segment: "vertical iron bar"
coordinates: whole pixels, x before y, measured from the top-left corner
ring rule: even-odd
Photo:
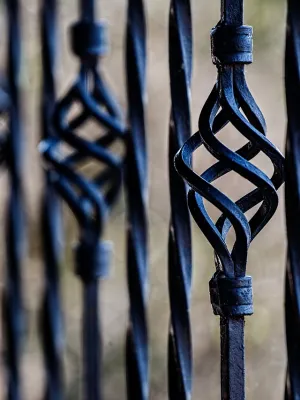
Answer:
[[[252,280],[246,273],[248,250],[251,242],[271,219],[275,212],[278,204],[277,189],[282,185],[284,178],[284,158],[276,148],[266,137],[266,128],[264,119],[250,92],[245,79],[244,65],[252,63],[252,27],[243,25],[243,0],[221,0],[221,20],[211,32],[212,58],[218,70],[218,79],[201,112],[198,125],[199,131],[186,141],[175,157],[175,165],[178,172],[187,182],[191,188],[188,194],[188,204],[193,217],[215,251],[216,272],[210,282],[210,295],[214,314],[220,315],[221,359],[221,400],[245,400],[244,317],[253,313],[252,292]],[[232,170],[248,181],[255,185],[255,189],[235,202],[218,190],[212,183]],[[229,122],[248,140],[247,144],[234,152],[217,139],[217,133]],[[218,161],[199,176],[194,172],[191,165],[192,155],[202,144]],[[269,177],[250,162],[261,150],[273,163],[273,175]],[[221,215],[216,223],[211,219],[205,207],[204,198],[220,210]],[[226,243],[227,236],[231,226],[234,230],[236,238],[233,248],[229,249]],[[248,220],[245,213],[259,204],[254,215]]]
[[[20,92],[20,61],[21,56],[20,39],[20,13],[18,0],[6,0],[8,23],[8,63],[7,67],[8,89],[10,97],[9,118],[9,129],[6,159],[9,175],[10,191],[7,208],[6,231],[6,285],[4,291],[3,307],[4,327],[4,339],[6,348],[7,378],[7,399],[14,400],[21,400],[22,396],[20,373],[21,352],[24,330],[24,316],[21,275],[25,255],[24,250],[24,204],[22,182],[23,158],[23,137],[21,125]]]
[[[148,237],[147,208],[148,186],[145,114],[146,80],[146,29],[143,0],[128,0],[127,19],[126,52],[127,93],[129,112],[128,118],[129,122],[129,130],[127,140],[126,171],[127,203],[127,274],[130,306],[129,317],[129,324],[126,341],[126,359],[127,399],[147,400],[149,396],[149,384],[147,315],[148,269]]]
[[[243,1],[237,0],[221,0],[221,22],[222,22],[227,25],[235,26],[239,26],[243,25],[243,13],[244,5]]]
[[[83,317],[82,321],[83,327],[83,357],[84,379],[84,392],[86,400],[96,400],[101,398],[101,394],[100,390],[101,386],[101,374],[100,365],[102,357],[102,339],[100,336],[99,318],[98,295],[98,282],[94,280],[84,285],[83,290]]]
[[[190,136],[191,131],[190,114],[190,93],[192,54],[192,25],[190,4],[189,0],[172,0],[170,5],[169,28],[169,63],[172,105],[169,132],[169,170],[171,213],[169,232],[169,252],[168,269],[169,293],[171,312],[171,317],[169,333],[168,358],[168,377],[169,399],[190,399],[192,386],[192,354],[190,316],[191,274],[192,261],[191,248],[191,231],[189,214],[187,202],[187,187],[184,181],[177,173],[174,167],[174,157],[184,143]]]
[[[92,22],[95,21],[96,15],[96,9],[95,0],[80,0],[80,13],[82,21]]]
[[[285,397],[286,400],[295,400],[300,398],[300,370],[299,366],[300,358],[300,251],[299,243],[300,195],[299,189],[300,175],[300,120],[299,116],[300,102],[300,7],[299,1],[293,0],[287,0],[288,7],[286,37],[285,72],[286,98],[288,125],[287,123],[286,155],[286,175],[285,198],[286,221],[288,245],[285,290],[285,308],[286,330],[286,339],[288,362],[286,378]]]
[[[228,399],[233,400],[240,400],[245,399],[245,365],[244,342],[244,317],[233,318],[221,317],[220,320],[221,355],[221,396],[222,400]]]
[[[102,373],[101,369],[102,359],[102,338],[100,324],[100,310],[98,304],[98,292],[99,288],[98,279],[83,280],[83,295],[82,299],[83,303],[82,318],[82,334],[83,378],[83,391],[85,400],[98,400],[102,399]],[[85,23],[92,25],[96,19],[96,7],[95,0],[80,0],[80,20]],[[83,265],[77,267],[96,269],[96,265],[88,265],[89,254],[86,254],[86,258],[83,257],[76,262]],[[88,84],[88,74],[85,72],[85,89],[89,91]],[[92,251],[96,251],[97,242],[95,242],[92,249],[87,248],[87,252]],[[96,64],[96,57],[92,62]],[[95,258],[94,263],[98,262]]]
[[[44,291],[42,305],[40,312],[40,327],[46,374],[45,400],[63,400],[62,374],[63,338],[61,303],[60,297],[59,270],[61,259],[62,231],[60,202],[53,182],[57,179],[54,171],[46,170],[44,174],[44,190],[41,207],[41,229],[43,249],[44,269]],[[55,74],[57,22],[56,18],[57,8],[56,0],[42,0],[40,17],[41,21],[42,67],[41,119],[42,139],[55,140],[56,137],[52,121],[56,99],[55,80]]]
[[[64,96],[55,105],[52,120],[55,136],[45,137],[40,144],[40,150],[47,164],[48,171],[52,174],[54,187],[73,212],[79,227],[79,241],[75,250],[75,272],[81,280],[83,289],[82,326],[83,396],[84,400],[98,400],[102,398],[102,375],[101,371],[102,357],[102,340],[99,318],[98,291],[99,285],[98,281],[106,276],[110,262],[111,244],[103,240],[103,232],[108,214],[117,199],[122,181],[123,156],[116,153],[110,147],[113,143],[123,140],[125,131],[119,107],[107,87],[102,75],[98,69],[98,62],[107,51],[106,26],[102,21],[95,21],[94,0],[80,1],[80,18],[71,28],[70,35],[72,50],[79,59],[79,73],[74,83]],[[90,119],[97,123],[100,132],[99,139],[93,140],[83,137],[79,128],[83,129]],[[92,177],[79,167],[91,161],[96,161],[98,165],[94,169]],[[68,116],[74,103],[82,106],[76,115]],[[65,154],[61,145],[64,141],[73,150],[71,154]]]
[[[220,330],[221,368],[221,398],[224,400],[228,398],[231,400],[242,400],[246,398],[245,387],[245,365],[244,342],[244,324],[245,326],[244,316],[239,316],[234,318],[220,316]],[[228,26],[239,26],[243,25],[243,16],[244,0],[221,0],[221,23],[222,23]]]

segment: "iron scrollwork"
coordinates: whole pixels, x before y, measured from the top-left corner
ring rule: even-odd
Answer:
[[[108,44],[106,34],[106,26],[103,21],[97,23],[94,0],[80,0],[80,20],[71,27],[70,33],[73,53],[80,59],[79,75],[64,97],[55,104],[52,117],[53,133],[42,140],[40,147],[55,189],[71,209],[78,223],[79,229],[79,242],[75,250],[75,270],[83,284],[83,315],[82,326],[84,398],[91,400],[101,398],[101,330],[99,325],[98,292],[98,279],[106,276],[110,261],[111,243],[101,239],[108,214],[116,200],[121,186],[122,176],[123,156],[109,148],[117,141],[123,142],[125,131],[119,106],[108,89],[103,78],[99,61],[107,52]],[[89,140],[81,136],[79,132],[91,119],[96,123],[100,132],[97,140]],[[99,170],[91,176],[81,168],[90,161],[96,162]],[[67,154],[62,151],[62,144],[67,144],[72,150],[71,154]],[[81,107],[74,116],[72,108],[75,104]]]
[[[252,289],[252,278],[246,275],[247,256],[250,244],[272,217],[276,210],[278,203],[277,189],[282,185],[284,178],[284,158],[277,149],[266,137],[266,125],[262,114],[255,102],[246,84],[244,66],[252,62],[252,27],[243,25],[243,0],[221,0],[221,20],[211,32],[212,58],[218,70],[218,79],[201,112],[199,120],[199,131],[186,141],[176,156],[175,163],[177,171],[185,180],[191,188],[188,194],[188,204],[193,217],[215,251],[216,272],[210,282],[210,296],[214,314],[220,315],[221,359],[221,399],[240,400],[245,399],[244,323],[244,316],[253,314]],[[211,184],[232,170],[257,187],[235,202]],[[249,141],[246,145],[234,152],[218,140],[216,135],[229,122]],[[202,144],[218,161],[199,176],[191,168],[192,155]],[[260,152],[264,153],[272,163],[274,169],[271,179],[250,161]],[[220,210],[222,214],[216,223],[212,221],[204,205],[204,198]],[[226,241],[231,226],[234,230],[236,238],[232,250],[227,246]],[[252,217],[248,220],[245,213],[255,206],[259,206]]]

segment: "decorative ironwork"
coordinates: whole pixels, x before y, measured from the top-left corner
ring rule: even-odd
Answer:
[[[3,136],[1,152],[1,158],[6,164],[8,170],[10,187],[6,216],[6,283],[3,295],[3,307],[5,355],[7,370],[7,399],[18,400],[22,398],[20,374],[22,346],[25,323],[22,289],[22,272],[25,255],[24,240],[24,206],[22,182],[23,156],[23,134],[21,124],[20,91],[20,58],[21,54],[19,0],[7,0],[6,5],[8,24],[7,85],[7,91],[1,91],[1,112],[7,112],[8,118],[8,134]]]
[[[71,49],[79,61],[79,71],[74,83],[61,99],[57,101],[55,77],[57,0],[41,0],[42,85],[41,108],[41,124],[42,136],[40,148],[45,164],[41,217],[44,269],[44,287],[39,319],[45,370],[45,400],[60,400],[64,399],[63,376],[64,339],[60,293],[60,267],[62,252],[61,201],[65,202],[72,211],[78,224],[79,239],[75,251],[75,271],[83,285],[82,351],[84,400],[98,400],[102,399],[102,350],[98,295],[100,279],[107,275],[112,243],[103,240],[103,232],[110,212],[117,199],[125,171],[127,211],[127,276],[130,308],[126,344],[127,399],[149,400],[149,349],[147,317],[148,291],[148,179],[145,112],[146,106],[146,26],[143,0],[128,0],[126,46],[128,130],[124,124],[119,106],[106,86],[99,62],[109,49],[104,21],[97,22],[95,0],[79,0],[80,19],[70,28]],[[278,203],[277,191],[284,181],[284,158],[267,138],[264,118],[248,88],[245,77],[245,65],[252,63],[252,28],[243,24],[243,0],[221,0],[221,20],[211,32],[212,59],[218,70],[218,79],[200,114],[198,131],[191,138],[190,95],[192,52],[192,29],[190,0],[170,0],[169,31],[169,67],[172,105],[169,132],[169,168],[171,215],[169,228],[168,277],[171,315],[168,342],[168,399],[192,399],[192,348],[190,314],[191,278],[192,274],[191,235],[189,211],[214,249],[216,270],[209,284],[213,313],[220,316],[221,356],[221,399],[245,400],[244,317],[253,313],[252,280],[246,273],[249,246],[275,213]],[[19,0],[6,0],[7,28],[7,70],[4,78],[0,77],[0,118],[8,125],[0,129],[0,164],[6,167],[9,175],[9,189],[6,216],[6,265],[2,304],[4,348],[5,354],[7,399],[19,400],[23,398],[20,373],[25,321],[22,284],[22,272],[25,255],[23,181],[23,137],[20,101],[21,33]],[[300,308],[297,222],[299,218],[298,165],[300,157],[297,134],[300,129],[298,114],[300,78],[300,6],[296,0],[287,0],[288,6],[286,46],[286,96],[288,120],[286,152],[287,161],[286,212],[288,243],[288,256],[286,272],[286,331],[288,359],[285,400],[300,398],[299,360]],[[234,202],[213,185],[214,181],[233,171],[254,185],[255,189]],[[218,140],[217,135],[229,122],[249,142],[234,152]],[[218,160],[199,176],[192,169],[192,155],[202,145]],[[250,161],[261,152],[272,162],[273,172],[270,178]],[[222,216],[214,223],[205,208],[204,199],[220,210]],[[227,237],[232,227],[235,233],[235,244],[230,248]],[[90,120],[94,122],[97,136],[89,137]],[[124,156],[117,143],[126,148],[125,164]],[[251,218],[245,215],[251,210]]]
[[[300,122],[299,115],[300,93],[300,77],[299,73],[300,59],[300,3],[294,0],[288,0],[287,29],[286,43],[285,72],[287,115],[288,119],[286,149],[286,176],[285,197],[286,219],[288,246],[285,295],[286,337],[288,360],[288,364],[286,380],[285,400],[293,400],[300,397],[300,373],[299,369],[300,353],[299,341],[300,327],[299,319],[300,311],[300,286],[299,279],[300,275],[299,252],[299,206],[300,202],[299,193],[299,169],[300,155],[299,136]]]
[[[55,106],[53,112],[53,130],[41,142],[40,148],[47,165],[52,184],[73,212],[79,226],[79,241],[75,253],[75,269],[83,284],[83,349],[84,399],[101,399],[101,330],[99,325],[98,294],[98,280],[106,275],[109,264],[111,243],[103,240],[100,241],[108,214],[115,202],[121,186],[123,157],[110,149],[115,142],[123,139],[125,131],[119,107],[108,90],[99,69],[99,60],[107,51],[106,27],[103,21],[96,22],[95,7],[94,0],[81,0],[80,5],[81,19],[71,27],[71,40],[73,53],[80,59],[79,74],[74,84],[67,93]],[[79,132],[89,120],[94,120],[103,131],[95,141],[88,140],[82,137]],[[99,169],[92,177],[80,168],[89,161],[97,162]],[[63,151],[62,144],[66,144],[73,149],[69,155]],[[76,104],[82,108],[74,115],[71,108]],[[54,95],[52,94],[51,103],[47,112],[52,112]],[[46,72],[52,74],[52,64],[51,71]]]
[[[192,262],[191,251],[191,234],[189,212],[187,202],[187,188],[185,183],[177,173],[174,166],[174,156],[184,143],[190,136],[191,131],[190,120],[190,92],[192,49],[192,29],[190,4],[189,0],[172,0],[170,9],[169,26],[169,61],[172,105],[169,134],[169,167],[171,214],[169,233],[169,292],[171,312],[171,320],[169,333],[168,360],[169,399],[190,399],[192,384],[192,355],[190,317],[191,266]]]
[[[147,191],[148,187],[147,176],[147,161],[145,115],[144,111],[146,91],[146,30],[143,0],[129,0],[127,14],[126,63],[129,129],[127,140],[126,172],[127,200],[127,275],[130,305],[129,316],[130,320],[126,340],[126,360],[127,394],[128,399],[149,399],[148,360],[148,340],[146,307],[148,286],[148,243],[147,204]]]
[[[218,69],[218,79],[201,112],[199,120],[199,131],[188,140],[177,154],[175,160],[177,170],[191,187],[188,196],[189,208],[196,222],[214,249],[215,253],[216,272],[210,282],[210,295],[214,313],[220,316],[221,344],[221,399],[239,400],[245,399],[244,332],[244,316],[253,314],[251,277],[246,275],[247,254],[250,243],[270,220],[278,206],[278,197],[276,191],[283,182],[283,170],[284,158],[276,148],[266,137],[265,121],[248,88],[245,80],[244,65],[252,62],[252,28],[243,24],[243,0],[221,0],[221,20],[211,32],[212,58]],[[257,187],[235,203],[213,186],[212,182],[230,172],[234,171]],[[249,142],[234,153],[217,139],[216,135],[229,121]],[[191,168],[191,158],[194,151],[202,145],[219,161],[199,176]],[[272,161],[274,171],[271,178],[249,161],[261,151]],[[223,213],[215,224],[206,211],[203,199],[207,200]],[[232,226],[236,235],[235,243],[231,252],[226,243],[227,235]],[[260,206],[248,221],[245,213],[257,205]]]
[[[55,186],[58,174],[50,168],[45,170],[45,179],[42,206],[41,224],[45,275],[44,291],[40,319],[40,327],[42,338],[42,348],[44,353],[46,377],[45,400],[63,400],[62,371],[63,340],[62,317],[59,282],[59,270],[61,259],[61,241],[62,235],[60,201]],[[41,124],[42,134],[45,141],[57,140],[52,121],[56,101],[55,78],[56,36],[56,12],[57,7],[56,0],[42,0],[41,15],[42,67],[43,67],[41,112],[42,118]]]

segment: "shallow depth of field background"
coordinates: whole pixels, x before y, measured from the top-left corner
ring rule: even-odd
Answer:
[[[150,221],[149,320],[151,347],[151,400],[167,399],[167,337],[169,314],[167,283],[167,240],[169,209],[167,159],[168,123],[170,104],[168,69],[168,13],[169,5],[167,0],[150,0],[146,2],[148,26],[148,101],[147,116],[149,160],[149,217]],[[246,320],[247,383],[248,400],[283,399],[285,364],[284,316],[283,311],[284,299],[285,235],[283,193],[281,188],[280,193],[281,202],[278,211],[273,219],[251,246],[247,272],[254,277],[254,292],[255,314]],[[25,399],[35,400],[42,397],[44,376],[37,329],[37,316],[42,290],[42,262],[40,256],[39,201],[42,185],[41,165],[37,149],[39,134],[40,51],[37,1],[22,0],[24,42],[22,79],[25,129],[27,152],[25,169],[28,218],[28,255],[24,271],[26,310],[28,324],[23,365]],[[254,26],[254,63],[247,68],[247,77],[250,88],[265,116],[268,127],[268,136],[280,149],[284,150],[285,130],[284,75],[283,64],[286,5],[283,0],[245,0],[245,23]],[[128,305],[126,284],[124,220],[125,212],[124,199],[122,195],[112,214],[106,234],[115,244],[110,276],[101,285],[101,306],[104,335],[104,399],[115,400],[125,398],[124,344]],[[194,355],[194,372],[193,399],[220,399],[219,378],[219,335],[218,318],[213,316],[208,293],[208,282],[214,271],[213,252],[198,228],[193,224],[193,286],[191,311]],[[70,212],[65,208],[65,256],[61,272],[61,281],[65,314],[65,365],[66,399],[81,399],[80,325],[81,313],[81,286],[73,272],[71,247],[76,240],[77,233]],[[194,48],[192,91],[192,113],[193,129],[197,129],[199,112],[215,81],[216,71],[211,62],[209,32],[219,19],[219,0],[207,1],[192,0]],[[109,83],[126,113],[124,59],[125,0],[100,0],[99,15],[108,20],[111,43],[111,52],[102,63]],[[78,63],[69,50],[67,28],[77,16],[76,0],[60,1],[59,15],[60,21],[57,79],[59,96],[63,94],[76,76]],[[218,186],[235,200],[252,188],[240,178],[232,174],[219,181]],[[218,137],[234,150],[245,142],[233,128],[227,127]],[[199,173],[214,161],[204,148],[195,155],[194,166]],[[1,171],[1,215],[4,216],[7,183],[5,171]],[[257,157],[257,164],[270,174],[272,169],[266,157]],[[218,214],[216,210],[209,208],[214,219]],[[1,247],[1,260],[5,256]],[[3,376],[0,387],[4,388]],[[1,286],[4,279],[1,273]]]

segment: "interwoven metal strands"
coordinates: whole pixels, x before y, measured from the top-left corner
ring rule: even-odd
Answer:
[[[57,178],[57,173],[50,169],[46,169],[44,177],[44,190],[42,202],[41,228],[42,232],[45,282],[44,283],[44,295],[40,312],[40,327],[42,338],[42,348],[44,353],[46,377],[45,399],[54,400],[58,400],[63,399],[62,374],[63,336],[60,293],[59,292],[59,269],[61,258],[61,213],[58,194],[56,193],[55,182]],[[56,136],[53,128],[52,119],[56,100],[55,83],[56,29],[56,10],[57,6],[55,0],[44,0],[41,5],[41,12],[40,16],[41,26],[42,56],[42,69],[43,73],[42,80],[41,129],[44,140],[55,140]]]
[[[192,384],[192,358],[190,317],[191,263],[191,234],[189,214],[187,202],[187,188],[185,183],[177,173],[174,166],[174,157],[185,141],[189,138],[191,130],[190,123],[190,92],[192,49],[192,31],[190,2],[186,0],[173,0],[170,6],[169,29],[169,62],[172,105],[169,135],[169,166],[171,217],[169,232],[169,273],[169,290],[171,313],[171,318],[169,335],[168,358],[168,383],[170,399],[190,399]]]
[[[300,201],[299,194],[299,170],[300,154],[299,137],[300,121],[299,117],[300,95],[300,77],[299,72],[300,52],[300,6],[299,2],[293,0],[289,0],[288,5],[287,26],[285,68],[286,98],[288,122],[286,148],[286,184],[285,191],[286,217],[288,246],[285,297],[286,333],[286,337],[288,360],[285,397],[286,400],[293,400],[300,397],[300,372],[299,368],[300,352],[299,342],[300,328],[300,323],[299,319],[300,311],[300,284],[299,279],[300,275],[299,252],[299,205]]]
[[[252,28],[243,25],[243,0],[221,0],[221,20],[211,32],[213,62],[218,66],[218,79],[201,112],[199,120],[199,131],[186,142],[176,156],[175,163],[179,173],[191,187],[188,196],[189,208],[196,222],[214,249],[215,253],[216,272],[210,282],[210,295],[214,313],[220,316],[221,344],[221,399],[239,400],[245,399],[244,332],[244,315],[251,315],[253,311],[252,298],[252,278],[246,275],[247,256],[250,243],[270,220],[278,206],[277,190],[283,182],[283,157],[275,147],[266,137],[265,121],[248,88],[245,80],[244,65],[252,62]],[[236,172],[257,187],[235,203],[213,186],[212,182],[232,171]],[[216,138],[216,134],[230,122],[249,142],[234,153]],[[193,152],[202,145],[219,161],[199,176],[191,168],[191,160]],[[271,178],[249,161],[261,151],[268,157],[274,166],[273,174]],[[223,213],[215,224],[209,216],[204,205],[205,198]],[[232,226],[237,237],[231,251],[226,244],[227,235]],[[249,221],[244,214],[255,206],[259,206]]]
[[[130,307],[129,314],[129,324],[126,341],[126,363],[127,395],[128,399],[148,399],[149,395],[148,366],[148,340],[146,307],[148,286],[148,234],[147,211],[147,191],[148,187],[147,176],[147,152],[146,145],[145,112],[146,78],[145,74],[146,64],[146,29],[143,2],[142,0],[129,0],[127,14],[126,58],[127,93],[129,112],[128,118],[129,126],[127,141],[126,170],[127,206],[127,275]]]
[[[6,214],[6,282],[3,297],[3,317],[5,356],[7,371],[7,399],[16,400],[23,398],[20,381],[21,354],[24,329],[25,325],[22,290],[22,281],[21,277],[24,258],[24,207],[22,183],[23,153],[23,136],[21,124],[20,101],[20,31],[19,4],[18,0],[8,0],[6,4],[8,35],[7,72],[9,99],[4,95],[1,107],[1,112],[6,109],[8,114],[8,132],[3,143],[5,151],[3,152],[4,158],[9,175],[9,196]]]
[[[130,0],[107,7],[106,12],[114,11],[115,20],[109,21],[120,37],[119,7],[127,6],[126,31],[121,52],[127,61],[119,73],[127,77],[128,127],[124,124],[119,107],[106,85],[101,63],[108,46],[106,25],[97,19],[96,4],[106,7],[101,0],[80,0],[68,2],[39,0],[40,14],[36,16],[33,2],[24,4],[40,27],[39,50],[33,49],[34,57],[41,51],[42,70],[41,105],[33,113],[40,116],[43,191],[41,200],[40,231],[43,261],[41,297],[36,295],[36,269],[29,263],[26,271],[29,311],[38,309],[38,328],[41,341],[35,354],[35,322],[30,332],[25,364],[21,356],[24,336],[23,264],[26,259],[24,248],[24,207],[21,171],[24,167],[22,154],[23,125],[20,110],[20,42],[19,1],[6,0],[3,12],[8,23],[8,61],[5,79],[0,79],[0,161],[3,174],[8,174],[6,218],[6,248],[2,302],[6,372],[6,399],[20,400],[28,396],[34,399],[39,388],[35,381],[43,375],[43,400],[62,400],[70,397],[64,383],[64,375],[72,379],[72,396],[89,400],[103,399],[103,375],[108,377],[109,397],[126,397],[126,393],[118,394],[126,374],[128,399],[170,398],[191,400],[193,378],[190,304],[192,272],[190,211],[215,251],[216,272],[209,284],[213,311],[221,318],[221,359],[222,399],[245,400],[244,316],[252,314],[252,280],[246,275],[247,255],[250,244],[271,218],[277,207],[277,190],[283,181],[283,157],[266,138],[265,121],[246,84],[244,66],[252,61],[252,28],[243,25],[243,0],[222,0],[222,18],[211,34],[213,60],[218,70],[218,79],[200,115],[199,131],[191,137],[190,96],[192,53],[192,17],[189,0],[169,0],[169,64],[171,107],[168,139],[159,119],[162,114],[168,118],[168,104],[162,92],[168,92],[161,82],[152,92],[155,112],[147,130],[146,27],[144,0]],[[286,280],[286,314],[288,362],[285,399],[300,399],[299,363],[298,244],[297,239],[298,201],[297,150],[299,68],[298,54],[300,7],[295,0],[288,0],[289,9],[286,54],[286,74],[288,123],[286,204],[289,246]],[[126,268],[129,305],[127,333],[124,338],[121,313],[124,309],[114,285],[126,287],[126,282],[114,281],[109,296],[109,307],[105,316],[118,343],[109,342],[107,370],[102,367],[102,304],[98,299],[110,264],[111,244],[104,240],[109,214],[116,202],[124,175],[126,188],[127,262],[120,269],[122,274]],[[73,308],[63,308],[60,277],[63,273],[63,203],[73,212],[78,240],[74,255],[74,270],[82,285],[82,352],[75,348],[79,369],[64,370],[64,342],[63,315],[73,318]],[[60,42],[56,37],[57,19],[64,7],[73,6],[78,2],[80,18],[70,29],[71,48],[78,63],[78,74],[65,95],[57,96],[56,63],[60,61]],[[161,232],[154,232],[154,256],[152,278],[155,286],[151,306],[152,327],[147,324],[149,271],[149,248],[147,136],[151,143],[160,183],[153,174],[153,190],[159,188],[159,206],[150,214],[158,213]],[[202,397],[208,397],[209,385],[201,381],[211,367],[207,361],[213,360],[213,338],[197,335],[194,339],[197,378]],[[166,255],[166,236],[161,228],[168,215],[159,215],[169,207],[163,198],[164,174],[160,169],[159,153],[169,140],[168,159],[171,215],[169,223],[168,266],[160,262]],[[215,181],[224,176],[227,183],[234,172],[256,187],[235,203],[215,188]],[[232,124],[238,136],[244,136],[248,143],[235,152],[224,146],[218,134],[228,124]],[[164,46],[163,30],[156,27],[162,22],[155,13],[155,31],[150,46],[155,66],[162,67]],[[218,160],[199,176],[192,169],[192,154],[201,146]],[[252,159],[261,152],[275,169],[269,178]],[[22,68],[31,93],[33,85],[29,71],[32,54],[26,54]],[[214,223],[205,208],[207,200],[220,210],[221,217]],[[207,325],[205,316],[196,313],[194,330],[203,332]],[[152,350],[153,386],[150,377],[149,327],[153,335]],[[204,274],[201,255],[196,273],[200,279]],[[233,227],[236,239],[234,246],[230,246],[229,230]],[[160,278],[168,273],[169,294]],[[168,303],[170,307],[169,330],[165,329],[168,317],[164,311]],[[39,351],[43,354],[43,371],[36,371],[40,366]],[[164,394],[166,372],[168,372],[168,395]],[[197,310],[205,305],[197,294]],[[29,378],[22,389],[20,374]],[[23,40],[25,47],[35,28]],[[78,296],[71,289],[71,303]],[[168,334],[168,347],[162,351],[161,345],[165,344]],[[162,127],[152,134],[153,125]],[[83,383],[83,393],[75,393]],[[274,337],[265,339],[273,346]],[[155,6],[156,14],[164,8]],[[163,251],[158,255],[157,242]],[[212,345],[204,350],[204,343]]]
[[[48,110],[44,110],[44,118],[52,117],[47,122],[46,133],[40,145],[41,151],[47,164],[47,176],[50,180],[48,187],[54,187],[73,212],[79,227],[79,242],[75,250],[75,270],[83,285],[82,350],[84,393],[84,399],[95,400],[102,398],[101,371],[101,330],[99,321],[98,298],[98,279],[106,276],[110,260],[111,244],[101,239],[108,214],[116,200],[121,186],[123,158],[109,147],[117,141],[123,141],[125,131],[118,106],[105,84],[99,65],[100,59],[107,51],[106,25],[102,22],[96,22],[96,13],[94,0],[80,2],[80,20],[72,26],[70,32],[73,53],[80,59],[79,73],[75,82],[64,97],[53,105],[55,98],[53,78],[54,35],[48,43],[48,56],[44,58],[44,91],[48,90],[48,97],[44,96],[43,101],[49,101]],[[93,141],[83,138],[77,129],[87,126],[90,119],[96,122],[100,132],[99,138]],[[91,176],[80,167],[88,165],[90,161],[97,161],[98,171]],[[44,12],[54,22],[54,3],[49,1],[44,6]],[[55,251],[55,264],[58,256],[57,249],[48,247],[54,243],[47,242],[46,247],[50,252],[46,255],[52,259]],[[53,218],[51,226],[47,226],[49,237],[55,234],[56,228]],[[64,154],[62,147],[63,142],[73,149],[71,154]],[[46,355],[46,361],[52,360],[59,364],[56,353]],[[54,330],[48,330],[49,335],[59,335],[60,326],[56,326]],[[56,390],[55,385],[61,383],[52,376],[50,384]],[[47,341],[57,348],[57,337]],[[74,114],[71,109],[76,104],[82,108]],[[52,265],[51,273],[55,273],[58,265]],[[50,299],[58,299],[57,293]],[[46,311],[45,316],[51,321]],[[57,394],[61,393],[59,386]],[[45,62],[49,66],[45,69]]]

